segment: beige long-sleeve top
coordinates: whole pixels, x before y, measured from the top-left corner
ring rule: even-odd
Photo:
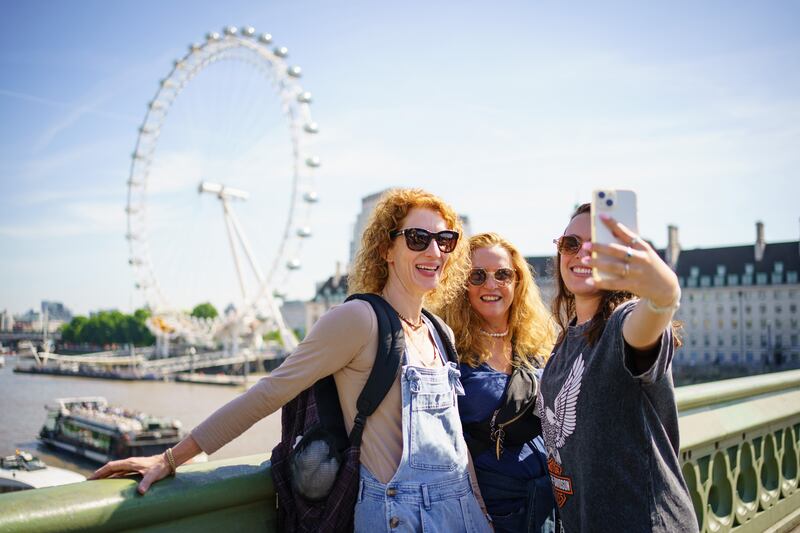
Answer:
[[[222,407],[191,431],[191,435],[204,452],[211,454],[241,434],[259,420],[271,414],[323,377],[333,373],[348,434],[351,430],[357,413],[356,402],[366,382],[376,358],[378,339],[378,327],[376,315],[367,301],[354,300],[335,307],[323,315],[293,353],[276,369],[243,394]],[[361,461],[382,483],[388,483],[398,468],[403,453],[401,388],[399,375],[383,401],[368,419],[362,436]],[[473,489],[482,507],[484,507],[470,460],[469,466]]]

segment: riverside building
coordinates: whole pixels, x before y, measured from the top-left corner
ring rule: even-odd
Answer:
[[[678,227],[668,226],[668,246],[658,252],[677,274],[682,291],[681,306],[675,318],[683,323],[683,347],[676,352],[675,365],[740,365],[756,367],[784,368],[800,366],[800,252],[800,241],[767,243],[764,236],[764,224],[757,222],[755,244],[748,245],[682,250],[678,240]],[[553,296],[552,257],[541,256],[526,258],[535,270],[544,300],[549,304]]]

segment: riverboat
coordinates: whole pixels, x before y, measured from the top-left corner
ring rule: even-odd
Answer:
[[[109,406],[105,398],[99,397],[57,398],[54,404],[45,406],[47,411],[47,419],[40,432],[39,439],[48,445],[77,454],[99,463],[135,456],[145,456],[158,454],[175,445],[182,439],[180,421],[154,417],[140,412]]]
[[[16,450],[15,454],[0,458],[0,494],[38,488],[70,484],[85,481],[85,476],[65,469],[49,466],[28,452]]]

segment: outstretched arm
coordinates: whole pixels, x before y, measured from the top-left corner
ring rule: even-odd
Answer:
[[[679,303],[681,293],[677,276],[648,243],[611,217],[607,217],[602,220],[619,240],[626,244],[610,244],[584,243],[586,249],[596,252],[597,258],[586,257],[583,263],[619,277],[615,279],[590,280],[596,287],[606,290],[618,290],[632,292],[641,299],[623,324],[623,336],[628,345],[638,352],[645,354],[657,346],[665,329],[670,325]]]

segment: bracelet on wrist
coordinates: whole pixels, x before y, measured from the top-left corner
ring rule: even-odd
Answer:
[[[165,452],[165,456],[167,460],[170,470],[170,475],[175,475],[177,469],[172,450],[172,448],[168,448]]]
[[[680,302],[681,294],[679,293],[677,297],[674,301],[669,304],[665,306],[659,306],[655,304],[649,299],[644,298],[647,308],[652,312],[658,314],[674,313],[678,310],[680,306]]]

